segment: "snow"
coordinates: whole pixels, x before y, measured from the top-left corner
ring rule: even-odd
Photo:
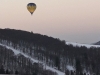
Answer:
[[[7,49],[11,49],[14,53],[16,55],[18,55],[20,52],[14,49],[12,49],[12,48],[2,44],[0,44],[1,46],[5,46]]]
[[[66,42],[67,45],[71,45],[70,44],[74,46],[74,47],[78,46],[79,47],[84,46],[88,48],[93,47],[97,47],[95,48],[100,47],[100,45],[95,45],[83,44],[71,42]]]
[[[34,59],[31,57],[22,52],[19,51],[21,50],[17,50],[13,48],[6,45],[0,43],[1,46],[5,46],[7,49],[11,49],[14,53],[16,55],[21,54],[27,58],[29,58],[29,59],[33,61],[31,62],[35,62],[38,63],[39,62],[43,64],[44,65],[46,64],[38,60]],[[58,74],[59,75],[64,75],[66,74],[60,71],[50,67],[46,65],[46,69],[48,69],[54,72],[57,72]]]
[[[67,67],[66,67],[69,71],[72,70],[74,71],[75,70],[73,66],[67,65]]]

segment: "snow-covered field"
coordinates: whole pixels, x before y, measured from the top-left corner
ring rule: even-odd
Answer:
[[[95,45],[83,44],[71,42],[66,42],[67,45],[71,45],[70,44],[74,46],[75,47],[76,46],[80,46],[78,47],[84,46],[88,48],[93,47],[97,47],[95,48],[100,47],[100,45]]]

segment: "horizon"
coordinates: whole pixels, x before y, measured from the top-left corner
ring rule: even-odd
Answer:
[[[60,38],[58,39],[67,41],[71,42],[74,42],[90,44],[100,41],[100,5],[100,1],[98,0],[80,0],[82,1],[76,0],[62,0],[64,1],[58,0],[52,0],[48,1],[46,0],[42,1],[32,0],[26,0],[16,1],[12,0],[8,1],[3,0],[1,1],[0,10],[1,8],[0,17],[0,28],[4,29],[6,28],[23,30],[31,32],[31,31],[34,33],[38,33],[44,35],[50,36],[56,38]],[[36,4],[37,5],[37,9],[35,11],[31,17],[31,15],[28,11],[26,7],[28,3],[29,3],[32,2]]]

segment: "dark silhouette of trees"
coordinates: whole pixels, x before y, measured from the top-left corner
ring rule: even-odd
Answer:
[[[5,74],[5,71],[3,65],[2,65],[0,69],[0,74]]]
[[[60,58],[57,56],[55,59],[55,65],[58,69],[59,71],[60,69]]]
[[[17,70],[16,69],[15,74],[19,74]]]
[[[79,59],[76,59],[76,74],[78,72],[82,72],[82,70],[81,63]]]

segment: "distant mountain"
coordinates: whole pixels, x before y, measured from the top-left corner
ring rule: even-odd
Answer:
[[[100,41],[99,41],[95,43],[93,44],[95,45],[100,45]]]
[[[100,75],[100,46],[96,45],[78,44],[80,43],[67,42],[58,38],[54,38],[46,35],[43,35],[31,32],[21,30],[9,29],[0,29],[0,74],[3,73],[4,73],[4,69],[7,70],[7,74],[8,73],[8,69],[11,74],[12,74],[15,72],[20,74],[23,75],[87,75],[82,73],[88,73],[88,75],[94,75],[92,74],[99,75]],[[14,72],[11,72],[12,71]]]
[[[100,47],[98,44],[92,44],[94,45],[87,44],[83,44],[72,42],[66,42],[67,45],[73,45],[74,47],[78,47],[76,46],[80,47],[83,46],[89,48],[94,47],[98,48],[96,47]],[[99,41],[99,43],[100,43],[100,42]]]

